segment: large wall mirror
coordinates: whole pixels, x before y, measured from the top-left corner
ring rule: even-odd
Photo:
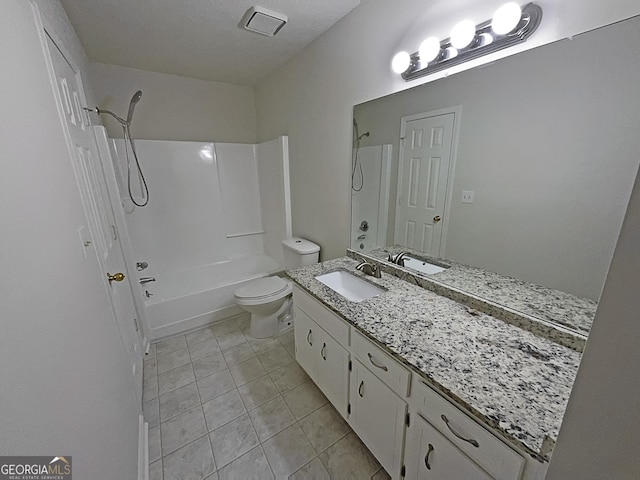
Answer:
[[[362,104],[354,106],[354,148],[352,162],[352,215],[351,248],[357,251],[379,250],[391,245],[401,245],[423,252],[428,256],[446,259],[597,301],[606,277],[640,159],[640,16],[509,57],[496,62]],[[420,212],[408,212],[408,205],[419,207]]]

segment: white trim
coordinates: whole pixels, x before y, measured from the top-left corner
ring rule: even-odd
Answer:
[[[379,197],[378,229],[376,242],[379,247],[386,247],[390,194],[391,167],[392,165],[392,144],[383,144],[382,149],[381,178],[381,185]]]
[[[447,187],[443,217],[444,218],[441,233],[439,258],[446,258],[446,250],[448,231],[450,222],[451,210],[453,199],[453,186],[455,170],[457,162],[457,155],[462,109],[462,105],[440,109],[401,117],[398,160],[403,159],[404,149],[404,142],[407,122],[450,114],[454,115],[451,149],[447,183]],[[399,160],[398,165],[398,180],[397,193],[400,189],[400,184],[402,176],[401,163]]]
[[[144,416],[140,413],[139,418],[138,452],[138,471],[137,480],[149,480],[149,467],[148,428],[148,423],[144,421]]]
[[[284,195],[285,231],[286,238],[290,238],[293,236],[292,231],[292,219],[291,198],[290,175],[289,153],[288,136],[284,135],[281,137],[282,145],[283,155]]]

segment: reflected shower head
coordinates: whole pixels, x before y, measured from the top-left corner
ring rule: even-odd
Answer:
[[[126,123],[130,126],[136,104],[139,102],[142,96],[142,90],[137,90],[139,91],[135,92],[130,102],[129,108],[127,116]]]

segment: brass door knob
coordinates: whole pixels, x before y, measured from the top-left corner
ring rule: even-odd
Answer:
[[[433,217],[433,222],[436,223],[440,221],[441,219],[442,218],[438,215],[437,215]]]
[[[120,273],[117,273],[112,275],[109,273],[107,273],[107,278],[110,284],[114,281],[119,282],[123,281],[125,277],[125,275],[124,274],[119,272]]]

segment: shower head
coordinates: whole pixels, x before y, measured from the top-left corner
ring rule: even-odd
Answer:
[[[367,137],[369,137],[370,133],[371,132],[366,132],[358,136],[358,141],[362,139],[362,138],[366,136]]]
[[[143,91],[139,90],[138,91],[134,93],[133,97],[131,99],[127,116],[126,123],[129,127],[130,126],[136,104],[139,102],[142,96],[142,92]]]

